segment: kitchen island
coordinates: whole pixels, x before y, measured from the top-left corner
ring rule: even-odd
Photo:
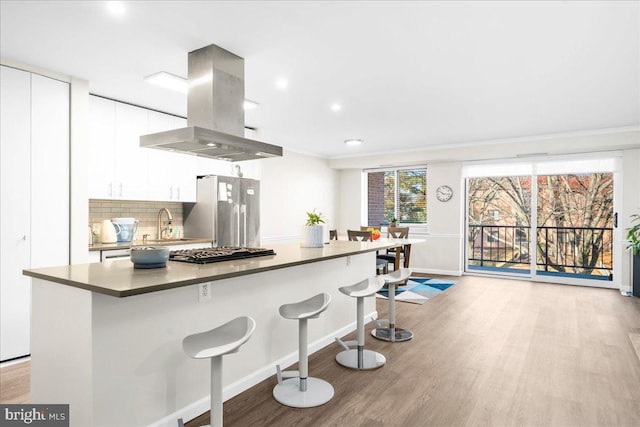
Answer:
[[[175,426],[177,417],[190,419],[208,410],[209,363],[188,358],[182,351],[182,340],[185,336],[213,328],[237,316],[247,315],[256,319],[257,327],[252,337],[239,353],[225,357],[224,380],[224,396],[225,400],[275,374],[275,364],[287,366],[297,361],[297,323],[279,317],[278,308],[282,304],[300,301],[321,292],[331,293],[332,301],[326,315],[309,323],[309,349],[311,353],[333,342],[334,338],[355,330],[355,309],[352,299],[341,294],[337,288],[355,283],[375,274],[375,251],[408,243],[403,239],[372,242],[333,241],[322,248],[300,248],[298,243],[272,245],[277,255],[202,265],[169,261],[166,268],[136,271],[129,260],[28,270],[24,273],[33,278],[32,311],[31,403],[70,403],[71,426],[128,426],[157,425]],[[375,316],[375,302],[370,298],[364,306],[367,317]],[[210,299],[202,298],[198,284],[208,283]]]

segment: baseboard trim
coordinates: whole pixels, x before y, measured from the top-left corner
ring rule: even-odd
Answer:
[[[276,371],[276,365],[286,368],[294,363],[298,362],[298,352],[295,351],[277,360],[271,364],[252,373],[223,388],[223,402],[258,384],[268,378],[275,375]],[[148,427],[175,427],[177,424],[177,419],[181,418],[186,422],[202,414],[210,409],[210,396],[208,395],[201,399],[188,405],[161,419],[148,425]],[[342,337],[347,334],[356,330],[356,323],[355,321],[309,344],[308,349],[310,355],[327,346],[335,342],[335,337]],[[375,311],[365,316],[365,323],[369,322],[373,319],[377,319],[378,313]]]
[[[455,276],[462,276],[462,271],[460,270],[444,270],[438,269],[422,268],[410,267],[413,273],[414,272],[426,274],[442,275]]]

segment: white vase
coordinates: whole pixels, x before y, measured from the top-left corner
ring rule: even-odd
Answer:
[[[300,246],[307,248],[318,248],[323,247],[324,225],[314,225],[312,226],[303,226],[301,236],[301,242]]]

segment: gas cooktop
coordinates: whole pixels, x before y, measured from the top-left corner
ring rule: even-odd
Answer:
[[[218,247],[195,249],[187,249],[170,251],[170,260],[192,263],[204,264],[232,260],[274,255],[276,254],[272,249],[260,248],[222,246]]]

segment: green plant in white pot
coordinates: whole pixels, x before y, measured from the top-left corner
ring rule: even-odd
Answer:
[[[640,214],[632,214],[631,219],[632,226],[628,228],[626,237],[628,244],[626,249],[631,249],[634,256],[633,259],[633,295],[640,297]]]
[[[324,226],[325,220],[320,212],[317,212],[315,208],[312,212],[306,212],[307,216],[307,220],[305,225],[302,230],[301,247],[314,248],[324,247],[323,246]]]

